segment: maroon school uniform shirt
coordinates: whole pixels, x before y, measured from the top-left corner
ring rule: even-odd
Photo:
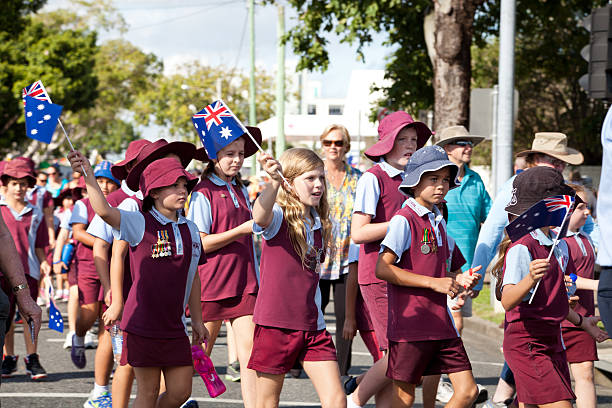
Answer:
[[[133,283],[125,304],[120,328],[131,334],[153,338],[178,338],[187,335],[185,312],[198,264],[206,263],[206,257],[202,249],[198,230],[195,225],[180,214],[177,222],[173,222],[154,208],[146,212],[121,211],[120,231],[112,230],[115,238],[127,241],[130,245],[130,259]],[[171,256],[153,257],[154,247],[158,240],[159,233],[167,234],[171,250]]]
[[[54,208],[54,203],[52,195],[43,187],[36,185],[26,194],[27,200],[33,205],[40,208],[42,211],[46,208]]]
[[[18,213],[8,206],[5,201],[0,201],[0,210],[4,221],[14,241],[21,260],[25,273],[33,278],[38,280],[40,277],[40,263],[35,252],[35,248],[43,248],[48,246],[48,230],[45,225],[42,211],[38,208],[27,202],[23,210]]]
[[[252,235],[245,235],[217,250],[207,253],[207,262],[198,268],[202,283],[201,290],[201,301],[214,301],[257,293],[258,288],[253,241]],[[214,174],[197,183],[192,193],[187,218],[195,222],[200,232],[208,234],[218,234],[237,227],[251,219],[251,209],[246,194],[233,183],[226,183]]]
[[[398,211],[391,221],[387,235],[381,244],[395,253],[398,257],[397,266],[412,273],[435,278],[447,277],[447,261],[450,255],[444,220],[436,208],[433,213],[411,198],[406,201],[406,206]],[[397,342],[406,342],[440,340],[459,337],[447,305],[447,294],[423,288],[401,286],[388,283],[388,339]],[[431,239],[436,241],[437,250],[433,251],[433,245],[429,245],[429,253],[422,252],[424,229],[435,232]],[[410,243],[406,249],[406,242]]]
[[[588,236],[582,232],[576,233],[568,232],[569,236],[564,239],[568,247],[570,257],[573,261],[576,275],[589,279],[594,279],[595,252],[594,248]],[[595,311],[594,300],[594,292],[591,290],[577,290],[575,295],[579,297],[578,304],[574,307],[574,311],[584,316],[593,316]],[[566,319],[562,323],[563,328],[579,329]]]
[[[75,239],[76,245],[74,260],[75,267],[78,274],[85,274],[98,277],[93,258],[93,248]],[[89,198],[85,198],[76,202],[74,206],[69,224],[72,226],[75,224],[84,224],[86,229],[96,215],[90,203]]]
[[[253,320],[257,325],[305,331],[313,331],[325,329],[325,323],[321,309],[321,295],[318,283],[319,279],[316,257],[313,252],[308,258],[306,267],[294,250],[289,237],[288,227],[281,208],[275,203],[273,213],[273,221],[265,230],[255,224],[254,232],[262,232],[263,238],[260,272],[260,285],[253,316]],[[319,263],[324,260],[324,256],[320,219],[313,209],[314,226],[304,222],[308,244],[313,246],[319,254]]]
[[[570,257],[566,241],[560,240],[550,261],[550,268],[541,280],[537,291],[531,304],[529,302],[533,288],[516,307],[507,311],[505,315],[506,325],[516,322],[521,325],[533,335],[549,335],[551,330],[560,332],[560,324],[566,317],[569,311],[568,297],[564,281],[564,274],[569,274],[575,271],[574,263]],[[526,235],[509,246],[504,260],[503,285],[510,284],[517,284],[529,271],[529,263],[535,259],[546,259],[552,247],[552,239],[538,229]]]
[[[401,173],[391,178],[380,165],[375,165],[366,171],[366,173],[371,173],[376,176],[380,190],[379,198],[376,207],[376,212],[375,216],[371,218],[371,223],[380,223],[389,221],[394,214],[400,209],[405,197],[398,189],[402,181],[402,177]],[[383,283],[383,281],[375,277],[375,270],[382,239],[377,241],[361,244],[360,248],[358,268],[358,280],[359,284]]]

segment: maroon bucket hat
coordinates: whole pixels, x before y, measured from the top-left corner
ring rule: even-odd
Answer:
[[[35,173],[35,162],[30,158],[22,156],[14,158],[14,160],[21,160],[25,162],[30,168],[33,174]]]
[[[187,180],[187,186],[188,194],[194,188],[198,181],[198,179],[185,170],[182,166],[181,163],[174,158],[163,158],[158,160],[152,165],[145,168],[141,175],[139,183],[140,190],[143,194],[143,197],[147,197],[153,189],[165,187],[172,185],[181,177],[185,177]]]
[[[118,162],[111,168],[111,172],[113,176],[120,180],[123,180],[127,178],[128,172],[126,167],[131,164],[132,164],[144,147],[151,144],[151,142],[147,140],[143,139],[139,139],[131,142],[128,146],[126,151],[124,160]]]
[[[160,139],[144,147],[135,159],[137,163],[133,167],[128,174],[126,181],[127,186],[134,191],[138,191],[141,175],[148,165],[157,160],[163,158],[169,154],[175,154],[180,158],[183,168],[187,166],[195,156],[196,148],[192,143],[182,142],[173,142],[169,143],[164,139]]]
[[[417,149],[422,148],[432,134],[432,132],[425,123],[414,120],[411,115],[404,111],[396,111],[384,117],[380,122],[378,128],[379,140],[373,145],[367,149],[364,153],[366,157],[373,161],[378,161],[380,157],[388,153],[392,150],[395,140],[399,132],[406,127],[414,127],[417,133]]]
[[[2,172],[1,178],[3,179],[3,184],[5,184],[6,186],[5,177],[11,177],[17,179],[26,178],[28,182],[28,186],[31,187],[35,186],[36,180],[33,171],[30,166],[25,160],[15,159],[8,162],[4,168]]]

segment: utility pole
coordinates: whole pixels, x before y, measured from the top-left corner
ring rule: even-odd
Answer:
[[[255,13],[254,6],[255,8],[254,0],[247,0],[248,2],[250,41],[250,65],[249,88],[249,126],[256,126],[256,119],[255,70]],[[256,157],[254,154],[251,159],[251,170],[253,176],[257,173],[257,162]]]
[[[276,155],[277,159],[286,150],[284,127],[285,105],[285,46],[282,40],[285,29],[284,6],[280,5],[278,7],[278,15],[277,34],[278,38],[277,59],[278,70],[277,73],[276,98],[277,110],[276,108],[277,124]]]

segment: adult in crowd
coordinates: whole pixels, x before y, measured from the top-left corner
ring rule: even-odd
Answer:
[[[337,329],[335,341],[340,372],[341,376],[347,376],[351,363],[351,345],[352,341],[344,339],[342,333],[345,317],[345,306],[346,280],[348,272],[351,220],[356,187],[361,172],[346,163],[345,157],[350,149],[350,136],[348,131],[344,126],[335,124],[327,127],[320,136],[325,167],[327,194],[330,211],[330,218],[333,227],[332,233],[335,250],[331,255],[327,257],[321,267],[319,286],[321,293],[321,306],[323,313],[330,299],[330,293],[333,288],[334,296],[334,309]]]
[[[438,135],[436,145],[443,147],[447,154],[450,161],[460,167],[456,177],[461,183],[459,187],[449,191],[445,197],[449,214],[447,223],[448,233],[455,241],[466,261],[462,269],[464,272],[470,268],[471,263],[481,225],[486,219],[491,206],[491,199],[480,176],[469,167],[473,151],[473,147],[484,140],[483,136],[470,135],[467,129],[463,126],[452,126],[441,130]],[[463,317],[472,317],[472,304],[471,297],[466,297],[464,306],[460,310],[451,312],[457,329],[460,333],[463,327]],[[477,292],[473,292],[476,297]]]
[[[602,165],[597,206],[599,215],[598,217],[601,237],[612,237],[612,184],[607,183],[612,175],[612,106],[608,111],[602,127],[601,140],[603,150]],[[598,294],[598,302],[601,318],[607,331],[612,333],[612,240],[608,239],[600,239],[597,258],[597,262],[602,268],[599,281]]]
[[[503,237],[505,226],[509,223],[505,208],[512,198],[514,175],[502,185],[493,202],[488,216],[481,228],[473,258],[472,267],[481,266],[484,272],[496,254],[497,248]],[[531,149],[519,152],[517,157],[525,157],[527,167],[526,172],[532,167],[541,166],[551,167],[562,173],[567,165],[580,165],[584,159],[580,152],[567,146],[567,135],[557,132],[541,132],[535,134]],[[511,399],[515,392],[514,377],[506,363],[502,370],[496,391],[492,399],[488,401],[485,407],[502,407]],[[593,228],[593,222],[591,218],[590,229],[585,225],[582,230],[590,234]],[[476,296],[482,288],[482,280],[474,288]]]
[[[65,187],[68,182],[69,181],[63,178],[60,172],[59,165],[53,164],[49,167],[48,167],[46,172],[48,176],[46,190],[50,192],[53,198],[56,198],[59,194]]]
[[[0,217],[0,241],[4,246],[2,251],[0,251],[0,270],[4,273],[0,279],[8,281],[8,285],[3,285],[11,288],[11,293],[6,293],[0,289],[0,349],[4,347],[6,328],[8,327],[9,309],[10,302],[9,297],[15,297],[19,310],[21,316],[25,322],[32,320],[34,327],[35,338],[37,338],[40,329],[42,312],[41,309],[31,297],[20,256],[17,250],[12,237],[2,217]]]

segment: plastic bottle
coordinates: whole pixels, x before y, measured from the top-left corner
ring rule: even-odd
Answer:
[[[111,336],[112,349],[114,357],[115,363],[119,364],[121,359],[123,339],[122,332],[119,326],[118,322],[111,326],[109,331]]]
[[[61,260],[67,267],[69,266],[72,260],[74,252],[74,245],[71,243],[66,243],[62,249]],[[64,268],[64,272],[67,272],[67,269]]]
[[[217,374],[213,364],[209,356],[208,357],[199,345],[192,345],[191,349],[194,366],[195,369],[202,378],[209,393],[210,397],[214,398],[220,395],[226,391],[226,388],[224,384]]]
[[[570,297],[574,295],[577,289],[576,283],[577,277],[577,275],[573,273],[572,272],[569,276],[571,280],[571,284],[567,285],[568,297]]]

